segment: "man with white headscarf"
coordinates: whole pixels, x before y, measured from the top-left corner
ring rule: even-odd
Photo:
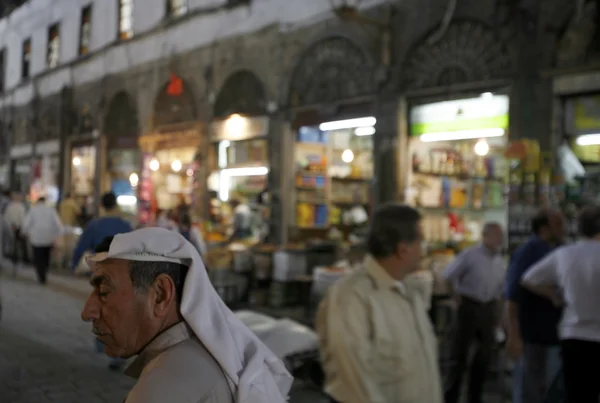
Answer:
[[[285,403],[293,380],[283,364],[225,305],[211,284],[204,266],[196,249],[180,234],[161,228],[145,228],[107,238],[96,250],[96,254],[88,259],[92,274],[90,281],[94,288],[83,308],[82,319],[93,323],[93,331],[104,344],[108,355],[126,358],[138,355],[125,373],[139,380],[126,398],[125,403]]]

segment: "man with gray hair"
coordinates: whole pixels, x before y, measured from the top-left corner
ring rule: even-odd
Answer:
[[[418,211],[410,207],[396,204],[389,204],[379,207],[373,214],[367,241],[368,254],[364,261],[364,268],[339,281],[330,288],[318,311],[316,324],[326,376],[325,390],[333,402],[354,403],[425,403],[442,403],[443,397],[437,358],[437,345],[431,324],[427,315],[421,290],[416,289],[406,278],[420,268],[422,238],[421,217]]]
[[[177,233],[163,228],[146,228],[110,237],[97,247],[95,255],[87,259],[92,271],[90,282],[94,288],[87,300],[82,312],[82,320],[92,322],[92,331],[105,346],[108,356],[126,358],[137,356],[125,373],[137,379],[137,383],[126,398],[125,403],[285,403],[293,380],[281,360],[272,353],[226,306],[212,286],[205,268],[195,247]]]
[[[505,264],[501,254],[504,237],[502,226],[496,222],[489,222],[484,225],[482,232],[482,242],[461,252],[449,266],[445,268],[442,274],[445,279],[451,283],[458,298],[457,324],[451,353],[452,365],[445,390],[445,403],[455,403],[459,402],[463,375],[468,366],[468,358],[471,346],[476,345],[476,352],[470,367],[468,383],[468,403],[482,403],[483,386],[493,352],[495,341],[495,333],[501,308],[500,301],[502,294],[505,276]]]

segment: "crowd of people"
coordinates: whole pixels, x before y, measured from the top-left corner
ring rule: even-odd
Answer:
[[[518,403],[546,403],[553,392],[552,385],[563,384],[566,395],[555,400],[573,403],[597,403],[600,397],[595,361],[600,355],[600,207],[583,207],[579,219],[579,241],[565,244],[565,218],[560,211],[542,210],[531,220],[532,236],[511,257],[508,269],[502,255],[505,234],[499,222],[485,223],[480,244],[463,250],[442,272],[455,293],[457,310],[449,371],[444,379],[440,370],[436,337],[427,311],[430,304],[422,288],[410,279],[421,266],[423,236],[419,211],[407,206],[389,203],[374,210],[366,242],[368,254],[361,269],[334,283],[318,308],[316,326],[326,378],[325,390],[333,402],[354,403],[372,402],[457,403],[461,397],[464,376],[468,371],[467,403],[483,403],[485,382],[497,343],[496,332],[500,328],[507,330],[506,351],[515,362],[513,402]],[[102,195],[102,214],[88,223],[76,243],[69,265],[74,271],[84,262],[94,288],[83,309],[82,319],[92,322],[99,349],[113,357],[109,368],[119,369],[128,357],[139,356],[126,372],[139,379],[126,402],[154,401],[168,390],[168,401],[187,401],[184,396],[209,397],[216,402],[284,402],[292,380],[282,363],[229,310],[212,287],[202,260],[208,249],[199,231],[195,229],[185,205],[171,211],[159,211],[151,228],[134,229],[120,214],[114,193]],[[52,246],[67,227],[73,226],[80,209],[67,196],[56,211],[41,198],[28,209],[19,194],[13,193],[0,199],[4,234],[13,240],[7,254],[15,265],[27,259],[27,243],[32,246],[34,264],[40,283],[45,285]],[[244,236],[246,217],[239,216],[232,236]],[[203,373],[202,379],[189,375]]]
[[[600,383],[595,369],[600,349],[600,207],[586,207],[581,210],[578,224],[580,241],[565,245],[565,219],[560,211],[541,210],[532,221],[532,237],[513,254],[507,267],[501,255],[504,238],[502,226],[494,221],[484,225],[481,244],[463,250],[444,270],[442,275],[452,286],[456,299],[457,310],[449,370],[443,380],[439,368],[434,332],[426,315],[424,293],[411,282],[411,274],[420,266],[422,236],[419,212],[409,207],[394,204],[378,208],[372,217],[367,243],[368,253],[364,268],[333,285],[319,309],[316,327],[319,335],[326,378],[326,391],[334,402],[355,403],[370,402],[455,403],[462,400],[463,376],[468,372],[467,403],[484,403],[483,387],[498,343],[497,330],[503,328],[507,331],[506,350],[515,363],[513,403],[546,403],[550,402],[597,403],[600,398]]]

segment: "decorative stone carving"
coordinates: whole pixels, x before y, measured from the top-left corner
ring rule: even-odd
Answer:
[[[291,81],[290,96],[289,102],[292,107],[297,106],[330,103],[374,93],[374,67],[370,59],[362,49],[347,38],[341,37],[330,37],[319,42],[307,50],[299,63],[294,70]]]
[[[236,113],[253,116],[263,115],[267,113],[267,101],[265,91],[262,84],[255,74],[250,71],[243,70],[233,74],[226,80],[215,101],[214,112],[214,117],[224,117]]]
[[[453,85],[462,83],[509,77],[513,71],[513,61],[510,53],[505,45],[497,36],[495,31],[479,23],[471,22],[453,22],[440,40],[434,43],[426,39],[410,54],[404,69],[403,87],[411,89]]]

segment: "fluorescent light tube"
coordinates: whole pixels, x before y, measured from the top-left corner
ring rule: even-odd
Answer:
[[[491,128],[487,129],[481,129],[449,132],[427,133],[423,134],[419,137],[422,142],[427,142],[448,141],[459,140],[474,139],[494,137],[500,137],[505,134],[505,130],[500,128]]]
[[[362,127],[373,126],[376,124],[376,117],[365,117],[363,118],[359,118],[343,120],[327,122],[320,124],[319,129],[322,131],[330,131]]]

